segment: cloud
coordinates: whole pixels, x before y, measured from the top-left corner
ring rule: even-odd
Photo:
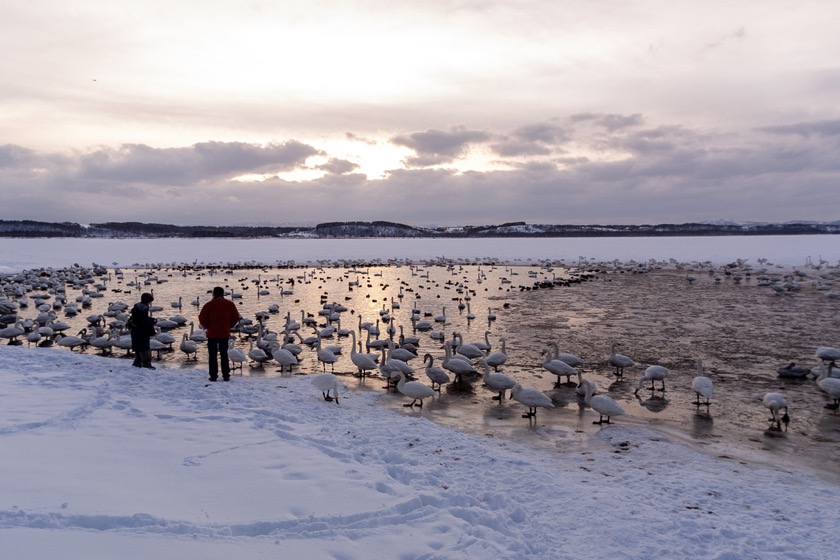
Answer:
[[[169,185],[193,184],[215,179],[227,178],[246,173],[261,173],[287,171],[302,166],[308,157],[320,154],[317,149],[296,141],[289,141],[282,144],[274,144],[263,146],[238,142],[206,142],[183,148],[154,148],[139,144],[127,144],[115,149],[102,148],[94,152],[82,155],[79,160],[78,178],[100,181],[104,180]]]
[[[335,174],[341,174],[350,173],[359,168],[359,165],[347,160],[335,158],[332,158],[326,163],[315,167],[316,169]]]
[[[430,130],[392,137],[389,141],[395,145],[410,148],[416,152],[418,156],[407,158],[406,163],[413,167],[427,167],[451,162],[464,155],[471,144],[487,142],[492,137],[484,131],[469,130],[463,127],[453,127],[448,131],[430,129]]]
[[[772,134],[783,135],[796,135],[804,137],[810,137],[811,135],[828,136],[840,136],[840,120],[836,119],[832,120],[826,120],[803,122],[785,125],[777,125],[761,127],[758,130]]]

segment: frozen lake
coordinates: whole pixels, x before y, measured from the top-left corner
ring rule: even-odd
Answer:
[[[270,265],[291,261],[302,264],[323,260],[332,261],[345,259],[367,261],[397,259],[420,261],[439,258],[479,260],[486,259],[509,263],[524,263],[546,259],[572,264],[584,259],[595,261],[638,261],[675,259],[682,262],[710,261],[714,264],[725,264],[740,258],[755,264],[759,258],[784,266],[803,266],[808,260],[817,261],[821,258],[834,265],[840,261],[840,236],[820,235],[796,236],[655,237],[599,238],[378,239],[89,239],[55,238],[22,239],[0,238],[0,272],[41,267],[66,267],[76,263],[87,267],[93,262],[107,266],[127,266],[150,263],[236,263],[253,262]]]

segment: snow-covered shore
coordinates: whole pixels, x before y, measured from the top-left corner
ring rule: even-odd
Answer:
[[[206,372],[195,370],[138,370],[122,360],[44,349],[2,346],[0,350],[0,437],[2,441],[0,492],[0,541],[14,559],[302,557],[306,558],[718,558],[833,558],[836,553],[839,486],[799,467],[755,465],[725,453],[702,454],[653,431],[619,426],[606,427],[590,437],[585,448],[548,450],[523,441],[465,434],[428,422],[420,411],[406,415],[398,403],[383,401],[380,391],[343,390],[340,404],[325,402],[306,376],[277,378],[237,377],[230,383],[206,384]]]

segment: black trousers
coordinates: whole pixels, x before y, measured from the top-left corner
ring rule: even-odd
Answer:
[[[221,360],[221,370],[223,378],[229,378],[230,374],[230,362],[228,356],[228,338],[208,338],[209,368],[209,374],[210,378],[214,379],[218,377],[219,369],[219,364],[217,360]]]

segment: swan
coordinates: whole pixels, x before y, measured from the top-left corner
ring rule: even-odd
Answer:
[[[189,336],[190,340],[197,342],[206,342],[207,340],[206,332],[202,328],[194,329],[194,322],[190,322],[190,331]]]
[[[485,353],[477,346],[471,343],[464,344],[462,335],[456,332],[453,336],[457,339],[456,346],[456,352],[471,359],[485,357]]]
[[[478,373],[471,363],[462,359],[452,357],[450,348],[447,344],[445,347],[445,357],[442,363],[442,367],[455,375],[455,382],[458,383],[461,381],[463,375],[470,373],[476,374]]]
[[[170,333],[161,331],[159,327],[156,327],[156,333],[154,336],[155,339],[171,348],[172,344],[176,342],[177,339]]]
[[[571,366],[576,368],[583,365],[583,360],[576,355],[568,353],[560,353],[559,351],[558,342],[550,342],[554,352],[553,357],[554,360],[559,360],[564,362]]]
[[[618,343],[613,341],[611,348],[611,353],[608,359],[609,364],[616,368],[615,373],[616,377],[623,377],[623,370],[626,368],[633,367],[635,364],[632,359],[625,355],[616,353],[616,347],[621,345]]]
[[[407,344],[411,344],[415,346],[415,347],[420,346],[420,338],[416,336],[404,336],[404,329],[401,324],[399,327],[400,334],[399,339],[400,346]]]
[[[833,399],[833,404],[825,404],[825,408],[832,410],[837,410],[840,406],[840,378],[831,377],[831,371],[833,367],[833,362],[828,362],[830,363],[823,362],[820,375],[817,380],[817,385]]]
[[[432,389],[435,390],[435,384],[439,385],[436,391],[440,392],[442,385],[450,383],[450,379],[446,371],[439,367],[433,367],[434,360],[433,357],[430,353],[425,353],[423,361],[424,365],[428,360],[428,364],[425,369],[425,373],[432,383]]]
[[[444,306],[442,309],[442,314],[435,317],[434,316],[434,320],[435,322],[444,323],[444,325],[447,321],[446,313],[446,309]]]
[[[497,316],[496,315],[492,310],[492,308],[488,307],[488,312],[487,317],[489,321],[491,321],[496,320]]]
[[[543,350],[540,354],[548,357],[542,362],[542,367],[557,377],[557,380],[554,386],[560,386],[560,377],[566,377],[568,383],[571,379],[571,376],[576,375],[578,376],[578,380],[580,381],[581,377],[579,370],[560,360],[554,360],[549,350]]]
[[[190,360],[190,354],[192,354],[192,359],[197,360],[197,343],[193,340],[189,339],[187,333],[183,333],[181,341],[179,345],[179,349],[187,355],[187,360]]]
[[[350,330],[350,335],[352,338],[351,361],[358,369],[359,373],[359,377],[364,378],[368,371],[374,370],[378,368],[377,358],[374,354],[357,352],[356,349],[356,336],[355,331]]]
[[[17,345],[22,343],[17,338],[25,334],[25,331],[22,320],[17,320],[13,325],[0,329],[0,338],[4,338],[9,339],[8,345]]]
[[[91,339],[90,344],[95,347],[99,349],[101,354],[104,355],[110,353],[113,346],[113,331],[107,331],[103,335]]]
[[[79,347],[81,352],[89,343],[85,338],[79,336],[65,335],[63,333],[59,333],[55,336],[55,340],[58,345],[68,347],[71,351],[75,348]],[[86,331],[84,328],[82,332]]]
[[[249,359],[241,348],[235,347],[235,337],[231,336],[229,340],[228,358],[235,370],[237,367],[242,372],[243,363]]]
[[[498,392],[497,396],[492,397],[493,400],[498,400],[500,404],[504,398],[505,391],[512,388],[517,382],[504,373],[491,372],[490,368],[491,366],[483,359],[481,362],[485,369],[484,373],[482,377],[485,384],[494,391]]]
[[[617,416],[626,414],[623,408],[617,404],[615,400],[606,395],[593,395],[596,389],[596,384],[592,380],[587,380],[585,396],[584,399],[586,404],[599,413],[599,420],[592,423],[595,424],[611,423],[609,419],[613,416]],[[606,420],[603,419],[606,415]]]
[[[334,371],[334,364],[338,361],[338,357],[332,351],[321,346],[321,341],[320,337],[316,337],[317,359],[322,363],[325,373],[326,371],[326,365],[329,363],[331,367],[331,371]],[[317,329],[315,329],[316,333],[317,335]]]
[[[840,349],[835,348],[831,347],[818,347],[815,354],[817,358],[823,361],[829,361],[833,362],[840,361]]]
[[[788,413],[788,405],[785,397],[783,394],[776,392],[771,392],[764,395],[763,400],[763,405],[771,411],[772,416],[770,421],[776,423],[777,428],[781,429],[781,422],[783,422],[787,425],[790,419]],[[784,415],[780,417],[779,413],[781,409],[784,409]]]
[[[419,401],[418,407],[423,407],[423,399],[432,397],[435,393],[433,389],[419,382],[415,381],[406,382],[405,375],[398,370],[395,374],[397,381],[397,390],[407,396],[414,400],[410,403],[402,404],[406,407],[413,407]]]
[[[697,399],[693,404],[699,406],[704,404],[707,408],[710,404],[710,400],[713,395],[713,383],[711,379],[703,375],[704,371],[703,370],[702,359],[697,359],[697,375],[693,379],[691,385],[692,390],[696,393]],[[700,402],[701,397],[705,398],[705,402]]]
[[[546,395],[537,389],[532,387],[523,387],[517,383],[511,389],[511,398],[528,407],[529,409],[527,413],[522,415],[523,418],[536,418],[537,407],[553,408],[554,406],[550,398]]]
[[[258,347],[254,348],[254,339],[249,339],[249,345],[248,357],[253,361],[259,364],[264,363],[271,359],[264,350]]]
[[[314,374],[311,381],[313,385],[321,391],[325,401],[334,401],[339,404],[338,390],[339,384],[337,377],[331,373]],[[333,394],[329,395],[331,391]]]
[[[412,359],[417,357],[417,354],[410,351],[404,348],[396,348],[392,339],[388,339],[387,343],[389,350],[389,357],[400,361],[407,362]]]
[[[661,391],[665,391],[665,378],[669,375],[669,370],[663,366],[659,365],[652,365],[647,368],[644,375],[639,380],[638,385],[634,393],[637,394],[647,380],[651,382],[651,391],[655,391],[654,382],[658,380],[662,385]]]
[[[498,371],[498,367],[502,365],[507,361],[508,357],[506,353],[506,346],[505,348],[506,341],[506,337],[500,337],[501,350],[492,353],[488,355],[485,359],[488,365],[494,368],[494,371]]]

